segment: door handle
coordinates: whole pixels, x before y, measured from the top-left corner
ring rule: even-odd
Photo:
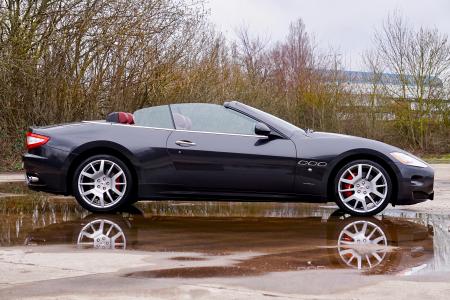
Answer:
[[[175,142],[178,145],[184,147],[189,147],[194,146],[197,144],[195,143],[190,141],[184,140],[179,140]]]

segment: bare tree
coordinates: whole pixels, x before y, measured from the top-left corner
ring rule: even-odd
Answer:
[[[236,52],[236,57],[241,64],[243,69],[248,75],[254,84],[256,79],[265,80],[267,73],[265,59],[266,61],[266,49],[268,42],[268,38],[263,38],[259,36],[253,37],[250,36],[248,27],[243,26],[237,30],[237,36],[238,40],[235,46]]]
[[[401,85],[384,83],[385,91],[392,99],[397,101],[397,106],[402,109],[397,112],[397,116],[408,129],[410,140],[422,149],[426,149],[429,141],[428,124],[437,103],[441,103],[444,98],[444,87],[442,83],[448,76],[450,69],[450,45],[446,34],[441,34],[435,29],[421,28],[417,29],[408,24],[405,20],[396,13],[387,18],[381,30],[375,34],[376,54],[381,60],[380,67],[397,75]]]
[[[18,166],[23,145],[23,132],[28,126],[100,118],[112,111],[132,111],[141,107],[182,101],[221,102],[228,99],[239,99],[286,119],[298,126],[374,137],[400,145],[410,144],[413,149],[448,151],[449,125],[449,96],[449,44],[446,36],[435,30],[415,29],[395,15],[390,17],[375,37],[376,46],[372,54],[365,57],[366,65],[374,74],[369,96],[368,110],[360,105],[365,102],[343,75],[344,66],[335,50],[321,51],[301,20],[293,22],[285,39],[278,41],[251,35],[249,29],[244,27],[237,32],[237,41],[230,42],[210,24],[202,0],[156,0],[148,1],[126,0],[0,0],[0,162],[0,168]],[[396,119],[382,123],[375,117],[380,110],[396,112]],[[382,78],[385,71],[397,74],[401,84],[391,85]]]
[[[355,92],[359,93],[363,100],[363,102],[368,99],[368,103],[369,110],[368,114],[371,122],[366,127],[368,130],[367,134],[372,137],[378,137],[380,132],[380,125],[377,119],[385,119],[384,115],[389,112],[385,111],[386,104],[384,100],[384,95],[387,93],[384,89],[383,78],[384,70],[382,64],[382,60],[378,52],[370,50],[363,53],[363,62],[370,74],[370,80],[369,87],[364,87],[360,90]]]

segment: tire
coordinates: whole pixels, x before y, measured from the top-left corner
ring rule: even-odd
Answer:
[[[131,202],[133,186],[133,182],[130,170],[124,162],[114,156],[108,155],[95,155],[83,161],[76,169],[73,177],[72,184],[74,195],[79,204],[86,209],[92,212],[110,212],[118,209]]]
[[[344,211],[353,216],[372,216],[384,210],[391,201],[392,191],[392,181],[387,171],[379,164],[370,160],[356,160],[348,163],[339,170],[334,180],[334,199],[337,205]]]

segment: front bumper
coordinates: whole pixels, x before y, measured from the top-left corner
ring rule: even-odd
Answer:
[[[415,167],[401,164],[397,164],[400,173],[398,177],[398,192],[396,201],[393,203],[396,205],[410,205],[434,199],[434,171],[431,167],[423,168]]]
[[[68,156],[68,152],[56,148],[50,147],[45,145],[39,148],[30,150],[30,152],[26,153],[22,156],[28,187],[33,190],[53,193],[58,194],[66,194],[67,190],[65,166],[65,162]]]

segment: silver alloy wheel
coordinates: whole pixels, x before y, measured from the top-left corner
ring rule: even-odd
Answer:
[[[107,208],[113,206],[123,198],[127,187],[127,179],[125,173],[119,165],[109,160],[102,159],[100,160],[96,160],[89,163],[82,169],[78,178],[78,187],[79,193],[83,200],[92,207],[101,208]]]
[[[370,269],[381,263],[384,259],[388,250],[387,245],[387,239],[385,234],[380,227],[373,223],[368,221],[358,221],[350,223],[341,232],[338,239],[338,253],[345,264],[353,268],[362,269]]]
[[[346,169],[341,176],[338,183],[338,190],[339,196],[342,202],[349,210],[362,213],[367,213],[375,210],[383,204],[387,196],[388,188],[386,177],[383,174],[378,168],[368,164],[356,164]]]
[[[80,232],[78,236],[77,243],[78,247],[91,247],[97,249],[126,249],[126,238],[124,233],[120,226],[113,222],[105,219],[97,219],[85,225]]]

